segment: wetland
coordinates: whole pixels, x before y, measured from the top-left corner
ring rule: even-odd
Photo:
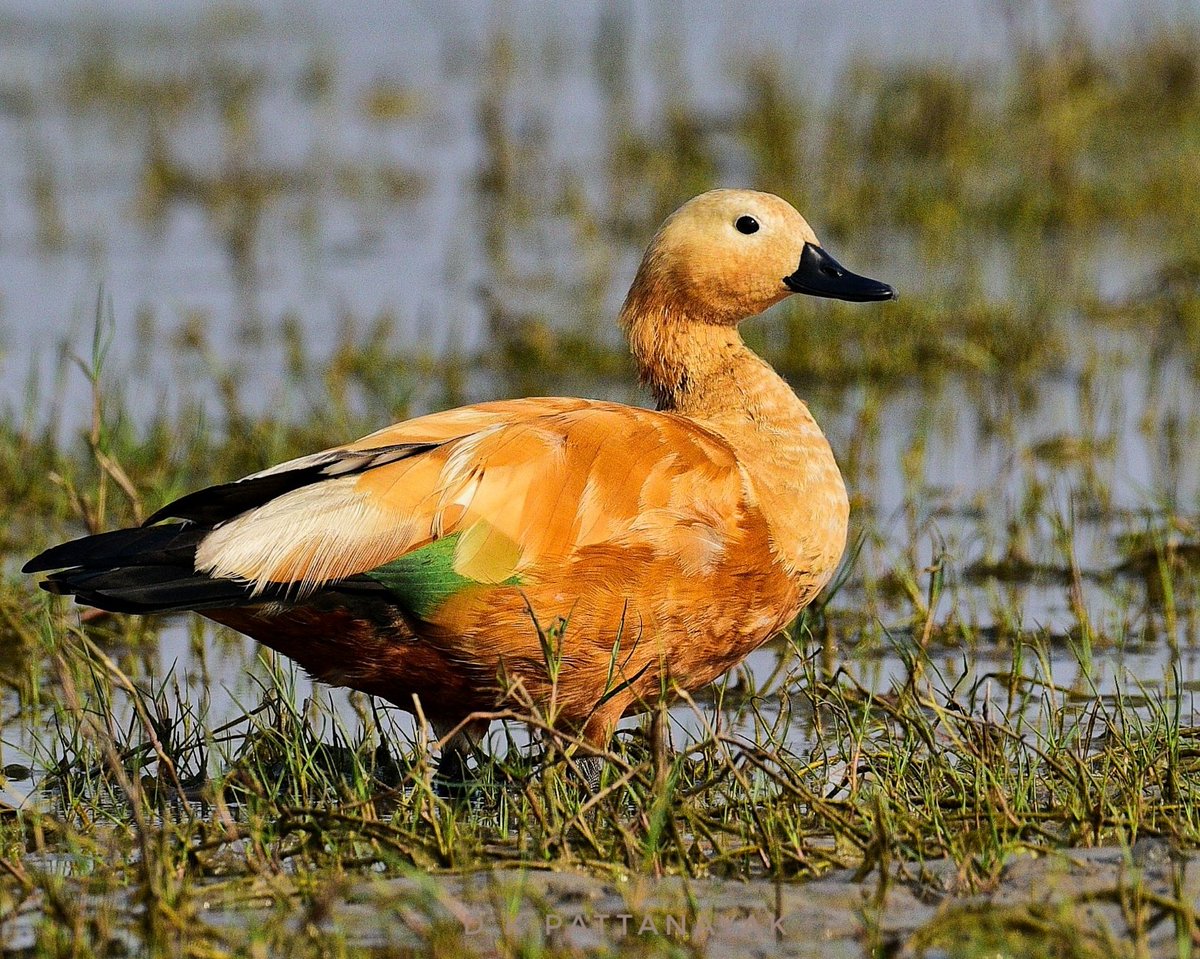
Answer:
[[[647,0],[563,9],[534,2],[471,18],[472,6],[355,13],[190,4],[171,20],[137,9],[60,15],[0,6],[0,758],[0,948],[8,955],[477,955],[1190,956],[1199,939],[1195,858],[1200,845],[1200,520],[1200,14],[1193,5],[1024,3],[914,5],[894,44],[883,41],[860,5],[824,24],[786,4],[755,4],[743,21],[716,3],[679,18],[676,4]],[[694,193],[729,184],[774,191],[798,205],[842,263],[896,285],[901,299],[879,311],[796,297],[743,328],[749,342],[793,383],[829,436],[852,496],[851,548],[825,597],[713,689],[661,708],[668,749],[656,749],[645,719],[621,727],[598,795],[572,788],[564,742],[516,705],[497,714],[474,800],[449,805],[431,791],[428,731],[377,701],[320,687],[241,636],[199,619],[101,616],[42,593],[17,570],[31,554],[63,538],[137,522],[174,497],[438,408],[512,395],[586,395],[642,404],[614,318],[641,251],[664,215]],[[771,27],[795,14],[795,37]]]

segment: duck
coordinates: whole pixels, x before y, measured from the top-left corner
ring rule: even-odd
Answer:
[[[743,342],[739,325],[794,294],[866,303],[893,299],[894,287],[842,268],[800,214],[778,195],[721,188],[692,198],[668,217],[649,243],[618,316],[639,378],[654,400],[653,410],[599,399],[539,397],[484,402],[413,418],[347,443],[175,499],[136,527],[99,533],[51,547],[24,564],[46,590],[110,612],[144,614],[195,611],[289,657],[320,682],[361,691],[425,719],[443,743],[437,775],[461,778],[488,730],[488,713],[514,698],[543,710],[599,755],[623,717],[647,711],[669,694],[706,687],[790,624],[828,583],[846,547],[849,509],[846,487],[826,435],[787,381]]]

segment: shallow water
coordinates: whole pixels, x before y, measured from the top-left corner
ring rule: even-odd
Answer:
[[[1070,849],[1049,856],[1010,856],[999,888],[971,890],[950,860],[936,860],[899,867],[884,885],[876,874],[861,879],[842,869],[801,885],[734,880],[641,876],[616,881],[570,873],[515,870],[433,878],[417,873],[395,878],[360,878],[338,884],[321,908],[296,908],[306,888],[304,878],[275,877],[269,882],[211,883],[194,891],[202,903],[198,923],[246,947],[285,918],[285,930],[292,935],[326,934],[341,945],[384,955],[452,946],[454,956],[510,956],[512,945],[585,953],[611,947],[632,950],[699,949],[703,954],[808,957],[862,957],[871,945],[893,954],[918,956],[1011,955],[1010,948],[1045,949],[1019,955],[1062,955],[1063,937],[1086,936],[1117,943],[1139,942],[1144,957],[1179,956],[1178,924],[1169,909],[1140,916],[1128,903],[1148,894],[1180,905],[1200,895],[1197,857],[1151,839],[1126,847]],[[88,894],[87,907],[125,918],[116,935],[125,948],[137,948],[135,899],[127,892]],[[36,943],[36,913],[27,912],[6,924],[6,948],[28,950]],[[981,917],[1006,915],[1012,926],[1005,938]]]

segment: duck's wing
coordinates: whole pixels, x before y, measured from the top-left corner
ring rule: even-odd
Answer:
[[[198,544],[195,569],[212,577],[250,584],[256,594],[300,597],[332,584],[365,577],[382,585],[419,616],[426,616],[461,588],[549,578],[577,551],[599,544],[645,547],[678,555],[684,569],[704,570],[745,518],[748,483],[730,448],[718,437],[680,417],[604,402],[540,399],[487,404],[409,421],[343,447],[275,468],[244,482],[270,485],[304,473],[308,480],[220,523]],[[191,516],[217,507],[186,499],[163,513]]]
[[[760,523],[746,475],[726,442],[681,417],[614,404],[574,399],[531,399],[482,404],[410,420],[349,444],[281,464],[233,483],[210,487],[174,501],[150,518],[175,522],[101,534],[51,548],[26,564],[25,571],[55,570],[42,585],[108,610],[141,612],[225,608],[265,602],[301,600],[320,590],[383,592],[417,618],[434,620],[443,602],[469,588],[554,581],[567,563],[592,546],[624,556],[670,556],[686,576],[707,571],[747,524]]]

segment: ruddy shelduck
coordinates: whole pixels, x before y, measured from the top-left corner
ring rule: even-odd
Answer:
[[[349,443],[185,496],[158,510],[142,527],[92,535],[48,549],[25,565],[26,572],[52,570],[43,588],[109,611],[142,613],[196,610],[294,659],[318,680],[363,691],[429,718],[439,735],[459,727],[442,760],[456,772],[488,724],[470,714],[493,709],[518,687],[526,702],[552,706],[557,719],[595,745],[605,744],[622,716],[644,710],[671,689],[692,690],[710,683],[787,625],[830,579],[846,544],[849,499],[831,448],[809,411],[785,380],[744,344],[737,326],[794,293],[856,301],[888,300],[892,287],[847,271],[823,250],[810,226],[790,204],[772,194],[719,189],[690,200],[666,220],[649,245],[620,314],[638,373],[657,403],[654,411],[586,398],[530,398],[482,403],[408,420]]]

